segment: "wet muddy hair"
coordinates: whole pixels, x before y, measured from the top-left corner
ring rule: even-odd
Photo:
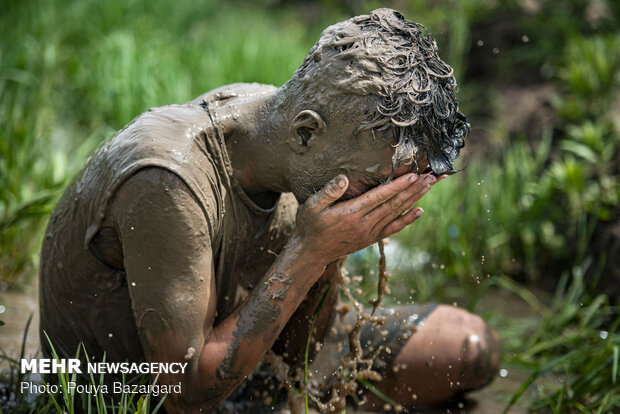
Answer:
[[[284,87],[295,96],[310,99],[319,96],[329,100],[341,95],[374,95],[378,97],[374,109],[369,111],[361,128],[375,132],[388,129],[393,131],[396,150],[392,160],[393,169],[415,163],[426,155],[433,173],[440,174],[451,172],[470,128],[464,115],[460,112],[454,94],[456,84],[452,68],[439,58],[437,44],[422,25],[408,21],[399,13],[390,9],[378,9],[368,14],[355,17],[327,28],[305,58],[304,62]]]

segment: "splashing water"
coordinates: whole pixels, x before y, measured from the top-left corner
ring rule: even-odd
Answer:
[[[350,352],[341,359],[340,364],[334,375],[330,390],[321,390],[319,385],[308,381],[301,369],[292,372],[291,367],[285,363],[282,357],[269,350],[264,360],[271,366],[273,372],[287,392],[289,409],[292,414],[308,413],[308,404],[304,402],[304,398],[312,400],[318,409],[324,413],[340,412],[346,409],[347,397],[354,396],[358,390],[360,381],[381,381],[382,377],[373,367],[374,361],[384,348],[380,346],[369,358],[364,358],[362,345],[360,339],[362,327],[367,323],[379,325],[384,325],[387,319],[383,316],[375,316],[375,311],[380,305],[384,294],[390,294],[388,283],[390,274],[386,272],[386,261],[384,248],[386,241],[381,239],[378,244],[380,254],[379,267],[379,276],[377,284],[377,298],[370,301],[372,308],[371,313],[366,312],[361,304],[354,297],[349,286],[352,280],[358,282],[361,278],[357,276],[350,278],[343,273],[341,283],[341,288],[349,303],[341,305],[336,311],[343,316],[352,308],[356,315],[356,322],[348,334],[348,340]],[[363,400],[358,404],[363,406]],[[295,384],[300,384],[298,389]]]

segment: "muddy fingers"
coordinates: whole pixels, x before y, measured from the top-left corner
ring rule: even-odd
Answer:
[[[416,180],[406,189],[377,207],[366,215],[369,221],[377,221],[377,225],[384,225],[388,222],[399,216],[407,210],[427,192],[432,184],[437,180],[433,177],[428,175],[426,176],[421,176]]]
[[[307,203],[310,209],[318,212],[323,210],[342,197],[347,189],[349,183],[347,177],[343,175],[339,175],[327,183],[323,189],[311,196]]]
[[[430,184],[422,187],[419,191],[400,201],[398,205],[385,210],[381,213],[386,215],[376,222],[372,230],[373,234],[380,233],[384,228],[407,212],[418,201],[431,189]]]
[[[387,202],[409,188],[410,186],[418,181],[419,176],[415,174],[406,174],[391,182],[374,188],[359,196],[356,200],[359,205],[358,210],[360,213],[367,214],[371,212],[381,205]]]
[[[416,207],[405,214],[399,217],[395,220],[390,223],[381,231],[380,236],[381,238],[385,238],[397,233],[403,229],[417,220],[424,212],[423,208]]]

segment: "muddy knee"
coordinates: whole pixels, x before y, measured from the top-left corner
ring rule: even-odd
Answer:
[[[459,376],[462,390],[466,391],[479,388],[491,382],[498,371],[501,357],[501,344],[497,332],[492,328],[480,317],[463,310],[458,310],[464,314],[461,315],[462,321],[463,337],[460,351],[461,353],[462,363]]]
[[[463,309],[452,306],[440,305],[433,310],[419,327],[417,332],[410,337],[393,364],[398,370],[388,370],[382,383],[377,386],[405,407],[440,403],[462,393],[484,386],[492,380],[498,371],[501,355],[501,345],[496,332],[481,318]],[[369,396],[370,402],[381,408],[382,403],[379,399]]]

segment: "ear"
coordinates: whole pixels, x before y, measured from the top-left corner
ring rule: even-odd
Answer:
[[[310,110],[304,110],[296,115],[289,128],[289,137],[288,141],[289,145],[295,152],[300,154],[306,151],[313,139],[318,137],[324,133],[326,129],[325,123],[320,115],[314,111]]]

